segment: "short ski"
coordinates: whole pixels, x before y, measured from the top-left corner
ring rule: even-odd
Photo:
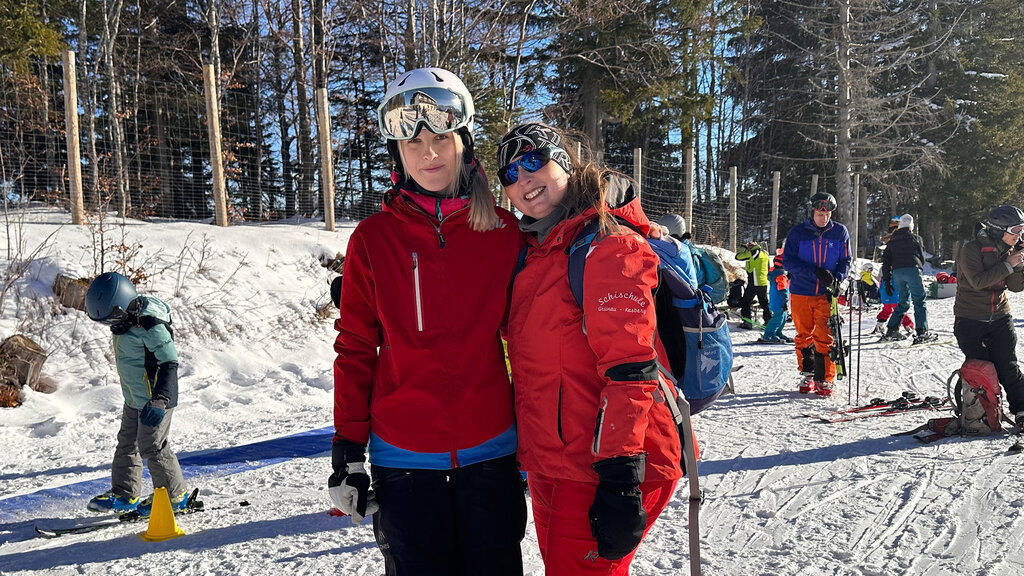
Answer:
[[[900,415],[905,413],[926,410],[941,410],[953,408],[948,403],[948,399],[942,398],[929,397],[923,400],[911,401],[904,404],[887,408],[882,410],[869,410],[851,413],[835,415],[830,416],[826,415],[819,416],[819,420],[823,422],[832,423],[845,422],[860,419],[875,417]]]
[[[833,423],[878,416],[888,416],[900,414],[910,411],[927,410],[938,410],[948,408],[948,398],[927,397],[923,399],[917,398],[913,392],[905,392],[902,397],[892,400],[887,400],[876,398],[866,405],[823,413],[804,413],[805,417],[815,418],[821,421]]]
[[[78,525],[60,528],[51,528],[35,525],[35,531],[41,538],[55,538],[67,535],[88,533],[112,527],[149,519],[140,517],[137,512],[134,511],[115,516],[109,515],[97,520],[92,520]],[[199,490],[195,488],[188,498],[188,502],[185,509],[175,512],[175,515],[189,514],[205,510],[203,502],[197,499]]]
[[[826,412],[811,412],[805,413],[801,416],[813,418],[818,418],[822,416],[828,416],[876,410],[883,411],[898,403],[906,401],[915,401],[919,399],[916,393],[909,391],[904,391],[898,399],[888,400],[881,398],[875,398],[870,400],[868,404],[854,407],[838,409]]]

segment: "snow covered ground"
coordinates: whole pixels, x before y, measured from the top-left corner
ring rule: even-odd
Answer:
[[[343,252],[352,223],[327,233],[319,223],[218,227],[192,223],[126,223],[123,244],[139,248],[135,261],[152,276],[147,291],[171,303],[181,360],[181,403],[174,416],[173,438],[190,486],[199,487],[209,511],[177,518],[186,536],[160,543],[142,542],[143,522],[49,540],[36,537],[33,526],[65,524],[90,517],[84,508],[88,496],[106,489],[121,401],[107,329],[56,303],[51,286],[57,273],[82,277],[94,274],[94,229],[70,226],[66,213],[35,207],[16,225],[0,228],[7,244],[23,242],[23,255],[39,250],[25,274],[6,294],[0,322],[0,338],[21,331],[42,345],[50,355],[42,371],[59,386],[49,395],[26,391],[23,407],[0,410],[0,572],[4,575],[383,574],[383,566],[368,523],[354,527],[349,519],[330,516],[327,492],[332,395],[332,320],[316,313],[327,301],[331,273],[319,265],[318,256]],[[1024,537],[1024,457],[1008,454],[1009,436],[945,440],[928,446],[890,434],[916,427],[933,414],[920,413],[834,424],[818,423],[800,414],[845,406],[849,380],[841,381],[832,400],[798,395],[794,355],[789,347],[755,344],[756,332],[736,331],[736,392],[694,420],[704,453],[699,472],[708,498],[701,511],[703,568],[705,575],[1024,575],[1024,561],[1017,552]],[[861,401],[913,391],[920,395],[944,395],[945,380],[963,359],[952,342],[952,299],[928,301],[931,325],[948,344],[912,349],[879,345],[867,333],[874,325],[873,313],[864,315],[859,384]],[[687,508],[683,486],[639,551],[632,570],[637,576],[687,573]],[[522,546],[530,572],[543,574],[532,525]],[[122,240],[121,230],[107,219],[108,239]],[[1018,314],[1024,317],[1024,297],[1010,298]],[[12,265],[5,253],[0,272]]]

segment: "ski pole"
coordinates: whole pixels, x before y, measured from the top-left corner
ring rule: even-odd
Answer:
[[[859,387],[860,363],[862,340],[862,325],[863,303],[863,299],[861,302],[861,306],[858,310],[858,328],[857,351],[856,364],[856,390],[857,400],[859,404]]]

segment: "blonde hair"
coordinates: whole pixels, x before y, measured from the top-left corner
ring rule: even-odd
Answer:
[[[596,211],[601,233],[606,234],[619,231],[620,227],[617,221],[609,212],[606,197],[609,175],[624,175],[595,163],[589,157],[589,148],[583,145],[579,146],[581,154],[576,154],[577,142],[569,138],[565,131],[553,127],[546,126],[561,136],[563,148],[569,156],[573,170],[569,175],[562,203],[570,215],[576,215],[591,207]]]
[[[483,169],[478,160],[474,159],[475,167],[462,161],[465,149],[462,137],[456,132],[450,132],[451,139],[455,148],[455,157],[458,164],[458,169],[452,180],[445,189],[436,193],[447,198],[453,198],[463,195],[468,195],[470,204],[467,220],[473,230],[479,232],[484,232],[493,228],[498,218],[495,208],[495,199],[490,190]],[[400,140],[398,147],[403,172],[408,164],[404,148]],[[406,178],[412,179],[406,172]]]

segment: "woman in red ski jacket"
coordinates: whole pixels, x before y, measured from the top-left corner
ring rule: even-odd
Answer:
[[[394,186],[384,197],[384,210],[360,222],[348,242],[335,347],[335,432],[329,490],[334,503],[357,522],[372,513],[374,532],[389,575],[523,575],[520,544],[526,525],[525,497],[515,459],[516,441],[512,393],[499,332],[506,318],[509,286],[523,242],[514,215],[496,207],[472,148],[473,100],[462,81],[445,69],[425,68],[404,73],[390,86],[378,111],[380,127],[395,165]],[[371,467],[369,476],[365,469],[367,443]]]
[[[548,575],[626,574],[639,543],[670,499],[681,473],[679,436],[669,408],[658,389],[653,291],[658,283],[657,256],[639,234],[617,224],[615,216],[624,218],[645,235],[651,226],[627,177],[579,163],[562,133],[551,127],[531,122],[511,130],[498,145],[499,178],[514,206],[524,214],[520,224],[529,244],[525,264],[515,278],[508,327],[508,343],[516,394],[520,465],[527,472],[539,544]],[[578,230],[595,217],[601,220],[605,234],[591,245],[583,278],[582,310],[569,289],[567,250]]]

